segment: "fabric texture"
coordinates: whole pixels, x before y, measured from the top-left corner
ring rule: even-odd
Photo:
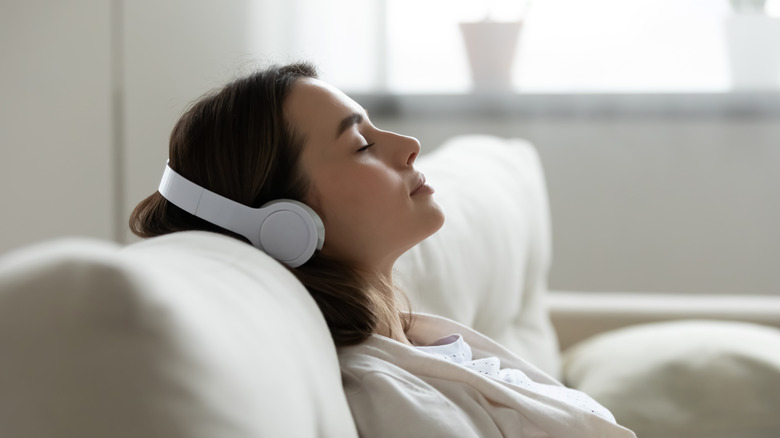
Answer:
[[[305,289],[284,267],[253,247],[231,238],[211,233],[184,232],[153,239],[122,249],[110,244],[80,240],[55,242],[9,254],[0,265],[0,435],[18,438],[177,437],[253,438],[262,436],[355,438],[356,432],[341,387],[335,348],[318,308]]]
[[[517,385],[489,377],[461,365],[377,334],[360,345],[338,349],[344,388],[361,437],[404,437],[414,436],[437,437],[569,437],[573,436],[634,437],[632,432],[596,414],[573,400],[577,393],[568,390],[569,397],[553,394],[553,390],[568,392],[556,380],[488,338],[451,320],[428,315],[416,315],[409,335],[415,343],[428,344],[449,333],[460,333],[476,358],[496,357],[503,366],[521,371],[530,381]]]
[[[767,438],[780,436],[780,329],[748,323],[719,321],[690,320],[639,325],[602,334],[574,346],[564,354],[565,383],[586,392],[609,409],[620,423],[632,429],[642,438]]]
[[[483,333],[553,376],[559,377],[560,358],[555,333],[550,322],[545,299],[547,292],[547,277],[551,259],[551,232],[545,180],[537,152],[531,144],[522,140],[473,135],[454,138],[435,151],[418,159],[416,164],[436,191],[435,198],[444,210],[446,219],[443,228],[402,256],[396,264],[394,279],[412,302],[414,311],[439,315],[452,319]]]

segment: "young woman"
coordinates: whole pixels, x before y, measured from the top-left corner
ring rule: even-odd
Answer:
[[[482,436],[600,436],[633,437],[633,433],[617,425],[609,412],[587,396],[564,387],[487,338],[457,323],[432,316],[410,316],[393,287],[392,268],[399,256],[441,228],[444,217],[424,176],[413,168],[421,147],[417,140],[373,127],[362,107],[335,88],[317,79],[315,69],[306,63],[272,67],[239,79],[193,103],[176,125],[170,138],[169,168],[201,187],[255,209],[277,199],[290,199],[306,203],[322,221],[326,235],[321,249],[302,265],[290,269],[307,288],[322,311],[339,351],[345,393],[362,436]],[[130,229],[139,236],[149,237],[185,230],[206,230],[246,239],[182,210],[157,192],[140,203],[130,217]]]

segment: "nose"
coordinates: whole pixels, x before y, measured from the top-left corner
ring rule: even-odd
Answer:
[[[420,153],[421,147],[420,142],[416,138],[399,134],[389,131],[382,131],[387,137],[387,144],[393,146],[383,150],[389,151],[387,156],[386,154],[386,159],[391,161],[394,166],[411,167]]]
[[[412,166],[420,152],[421,148],[421,144],[417,138],[408,136],[401,136],[405,144],[404,150],[404,154],[406,161],[406,166]]]

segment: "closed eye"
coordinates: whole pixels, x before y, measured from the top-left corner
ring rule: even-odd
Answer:
[[[363,152],[367,150],[371,147],[374,146],[375,143],[370,143],[358,149],[357,152]]]

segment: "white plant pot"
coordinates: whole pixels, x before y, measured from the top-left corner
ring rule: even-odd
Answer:
[[[521,22],[504,22],[483,21],[479,22],[463,22],[459,24],[464,41],[469,62],[473,87],[475,91],[506,91],[511,89],[512,71],[521,26]]]
[[[756,15],[757,16],[736,16],[727,19],[725,23],[725,32],[731,77],[732,89],[740,91],[752,91],[776,89],[780,84],[780,19]]]

